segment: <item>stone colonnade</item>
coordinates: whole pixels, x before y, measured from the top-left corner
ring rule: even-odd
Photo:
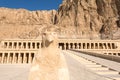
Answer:
[[[114,53],[110,52],[109,53],[105,53],[103,54],[109,55],[120,56],[120,51],[119,53],[115,53],[114,51]]]
[[[16,64],[31,63],[33,59],[35,54],[37,53],[40,48],[41,50],[41,40],[3,40],[2,42],[1,40],[0,59],[0,63],[2,64],[7,63],[14,64],[14,63]],[[86,50],[86,51],[91,50],[120,50],[119,44],[120,46],[120,41],[114,40],[89,40],[73,39],[59,39],[58,43],[58,47],[62,49],[63,50],[71,49],[75,49]],[[115,53],[112,55],[120,55],[120,54],[115,54]],[[107,54],[113,54],[111,53],[104,53]]]
[[[2,42],[2,47],[5,49],[40,49],[41,47],[41,40],[37,41],[39,40],[31,40],[33,41],[28,40],[24,41],[26,40],[21,41],[23,40],[20,41],[20,40],[13,41],[15,40],[11,41],[13,40],[6,40]]]
[[[117,49],[119,47],[118,43],[120,43],[120,41],[114,40],[87,40],[73,39],[59,39],[58,43],[58,47],[62,49],[62,50],[73,49]],[[40,49],[42,45],[41,44],[41,40],[4,40],[6,41],[2,41],[2,46],[4,49],[8,49],[12,50],[10,49],[16,49],[14,50],[18,49],[22,50],[23,49],[28,50],[26,49],[32,50],[30,49],[36,50]]]
[[[31,63],[33,59],[36,52],[37,51],[26,51],[28,52],[24,51],[20,52],[22,51],[0,51],[0,63],[3,64],[22,64]]]
[[[75,49],[99,49],[97,50],[102,49],[117,49],[118,47],[118,46],[117,42],[112,41],[114,42],[105,41],[107,42],[101,40],[101,41],[98,42],[93,40],[94,42],[89,41],[91,40],[85,41],[80,41],[82,40],[78,41],[73,41],[72,43],[71,39],[69,42],[69,40],[67,41],[60,41],[59,44],[59,48],[63,49],[61,50]]]
[[[118,49],[98,49],[100,50],[96,49],[92,50],[94,49],[87,49],[89,50],[83,49],[82,50],[78,50],[76,51],[81,51],[90,53],[95,54],[102,54],[114,56],[120,56],[120,50]]]

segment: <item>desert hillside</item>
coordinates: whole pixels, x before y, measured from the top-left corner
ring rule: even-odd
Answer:
[[[24,39],[29,38],[37,38],[39,35],[41,31],[44,27],[55,26],[59,27],[62,30],[60,31],[65,31],[65,35],[69,37],[81,38],[92,39],[120,39],[120,0],[63,0],[63,1],[62,5],[61,3],[58,10],[42,11],[30,11],[23,9],[16,9],[0,8],[0,37],[1,39],[8,38],[20,38]]]

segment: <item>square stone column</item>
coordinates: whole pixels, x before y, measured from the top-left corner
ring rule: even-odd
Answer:
[[[12,49],[14,49],[14,43],[13,41],[11,47],[12,45]]]
[[[28,42],[26,42],[26,49],[30,49],[28,47]]]
[[[24,53],[23,59],[23,63],[26,63],[26,53]]]
[[[109,49],[108,43],[106,43],[106,48]]]
[[[87,43],[85,43],[85,49],[87,49]]]
[[[34,49],[37,49],[37,44],[38,43],[34,42]]]
[[[75,43],[73,43],[73,49],[75,49],[76,45],[75,47]]]
[[[16,48],[17,49],[19,49],[19,42],[15,42],[17,43]]]
[[[110,43],[110,49],[112,49],[112,43]]]
[[[83,43],[81,43],[81,49],[83,49]]]
[[[8,49],[10,49],[10,42],[8,42]]]
[[[8,53],[10,54],[9,57],[9,63],[13,64],[12,63],[13,56],[10,56],[14,53]]]
[[[18,63],[21,63],[20,59],[21,61],[20,56],[22,54],[18,53]]]
[[[23,42],[21,42],[21,49],[23,49]]]
[[[99,43],[97,43],[98,49],[99,51]]]
[[[18,63],[18,59],[17,58],[18,56],[16,52],[15,54],[14,63]]]
[[[29,54],[28,63],[31,63],[31,58],[32,60],[31,54],[30,52]]]
[[[79,49],[79,43],[76,43],[76,49]]]
[[[7,63],[11,62],[9,61],[10,57],[10,53],[8,53],[7,59]]]
[[[2,53],[2,59],[1,63],[3,64],[4,63],[4,59],[5,53]]]
[[[96,46],[94,42],[93,45],[93,49],[96,49]]]
[[[89,43],[89,49],[91,49],[91,43]]]
[[[39,44],[39,49],[41,49],[41,41]]]
[[[105,47],[104,43],[102,43],[103,49],[105,49]]]
[[[15,53],[13,53],[13,56],[12,63],[15,63]]]

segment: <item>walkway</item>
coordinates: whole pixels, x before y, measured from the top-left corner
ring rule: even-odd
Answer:
[[[70,80],[111,80],[113,79],[108,79],[110,78],[106,79],[106,77],[99,75],[93,72],[86,67],[76,59],[75,60],[72,56],[71,57],[69,53],[66,52],[68,51],[64,51],[65,57],[68,64],[68,66],[70,74]]]
[[[95,73],[103,76],[109,78],[113,80],[120,80],[120,63],[108,60],[100,58],[93,56],[87,55],[82,53],[71,51],[64,51],[66,52],[70,55],[75,59],[77,60],[90,70]]]
[[[29,71],[30,65],[25,64],[19,65],[21,64],[17,65],[19,64],[1,64],[0,67],[0,80],[27,80],[27,78]]]
[[[68,66],[70,74],[70,80],[114,80],[109,78],[110,77],[106,77],[102,75],[100,75],[96,73],[90,69],[89,70],[90,65],[89,67],[85,67],[87,66],[82,63],[84,62],[85,59],[84,58],[78,56],[80,58],[75,58],[74,56],[71,56],[71,54],[73,55],[76,53],[66,51],[62,51],[62,53],[64,53]],[[1,64],[0,67],[0,80],[27,80],[27,79],[29,72],[30,65],[28,64]],[[96,68],[100,65],[96,66],[94,65],[95,68],[93,69],[96,70]],[[108,68],[102,68],[104,70],[108,70]],[[79,61],[80,59],[81,58],[81,61],[83,61],[83,62],[82,62]],[[113,72],[116,74],[117,74],[117,72]],[[87,61],[89,62],[88,59]],[[90,62],[89,64],[91,64]],[[93,64],[95,63],[91,63]],[[101,70],[101,68],[99,69]],[[118,80],[120,80],[119,78]]]

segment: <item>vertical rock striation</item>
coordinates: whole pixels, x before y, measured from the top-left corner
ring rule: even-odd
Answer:
[[[120,4],[120,0],[64,0],[62,4],[60,6],[58,10],[57,19],[55,23],[60,26],[73,30],[75,30],[75,32],[79,32],[79,35],[82,37],[87,36],[87,38],[91,38],[92,39],[96,38],[109,39],[114,39],[115,34],[118,30],[119,32],[120,22]],[[116,37],[119,36],[118,34]]]
[[[23,9],[14,9],[4,8],[0,8],[0,33],[1,31],[0,36],[0,38],[21,38],[23,39],[34,38],[37,34],[38,35],[36,31],[35,33],[36,29],[49,26],[52,25],[53,25],[54,19],[54,15],[55,17],[56,12],[55,10],[45,11],[46,10],[42,11],[30,11]],[[33,36],[34,34],[34,37]]]
[[[0,8],[0,30],[1,32],[0,37],[8,37],[10,38],[14,36],[15,37],[19,36],[19,35],[24,33],[25,32],[29,32],[24,34],[28,34],[27,37],[31,31],[37,28],[44,28],[41,26],[49,26],[54,25],[59,27],[64,31],[66,31],[67,36],[69,36],[74,35],[75,37],[89,39],[119,39],[120,37],[120,32],[119,34],[120,28],[120,0],[63,0],[63,2],[64,3],[60,4],[58,11],[54,10],[46,11],[30,11],[23,9],[16,9]],[[11,32],[11,34],[9,34],[9,31],[6,31],[9,29]],[[31,32],[34,34],[35,31]],[[21,30],[19,29],[22,28]],[[31,33],[30,35],[32,35]]]

